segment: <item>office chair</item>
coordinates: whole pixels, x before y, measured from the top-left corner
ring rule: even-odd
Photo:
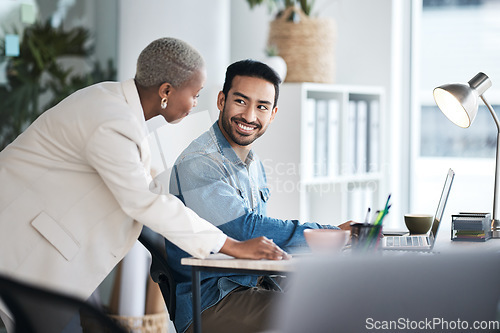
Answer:
[[[145,225],[139,237],[139,240],[143,245],[151,254],[152,259],[150,273],[152,280],[157,283],[159,286],[169,313],[170,320],[175,321],[176,297],[176,285],[171,268],[167,265],[167,255],[164,244],[164,238],[147,227]]]
[[[127,331],[98,309],[82,300],[71,296],[44,289],[0,275],[0,297],[12,314],[15,324],[15,333],[54,333],[61,332],[69,323],[73,317],[79,313],[92,321],[93,325],[92,332],[101,333],[126,333]]]
[[[179,155],[191,142],[208,129],[213,123],[209,113],[206,109],[205,111],[197,112],[186,118],[179,124],[174,126],[155,117],[150,123],[148,120],[148,127],[152,135],[150,143],[151,153],[151,167],[158,172],[158,176],[162,177],[167,189],[168,188],[169,174],[172,166]],[[164,244],[165,240],[164,238],[147,227],[143,227],[139,240],[144,246],[151,253],[152,259],[150,274],[154,282],[158,283],[164,299],[171,320],[174,321],[175,317],[176,299],[176,285],[171,268],[168,265],[166,259],[167,255]]]

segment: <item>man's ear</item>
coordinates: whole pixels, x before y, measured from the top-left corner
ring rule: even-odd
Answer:
[[[217,99],[217,107],[220,112],[222,112],[224,108],[226,96],[225,95],[222,91],[219,91]]]
[[[276,105],[272,111],[270,119],[270,124],[274,119],[275,118],[277,111],[278,113],[278,108]]]
[[[171,93],[172,89],[173,88],[171,84],[167,82],[164,82],[158,89],[158,93],[161,99],[162,98],[168,98],[170,93]]]

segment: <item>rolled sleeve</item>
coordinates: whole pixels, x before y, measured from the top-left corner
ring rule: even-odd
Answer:
[[[279,246],[285,248],[306,245],[303,230],[313,228],[325,228],[321,225],[316,223],[301,223],[297,220],[284,220],[268,217],[251,211],[245,207],[244,201],[237,188],[231,183],[230,176],[222,164],[207,155],[199,154],[194,154],[190,156],[182,156],[175,165],[171,175],[170,186],[171,193],[175,194],[181,198],[187,206],[193,209],[198,215],[217,226],[227,235],[238,240],[242,241],[257,237],[264,236],[271,239]]]

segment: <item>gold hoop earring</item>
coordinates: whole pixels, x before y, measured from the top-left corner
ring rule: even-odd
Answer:
[[[162,109],[166,109],[166,108],[168,104],[167,98],[165,96],[163,99],[162,97],[161,103],[161,107]]]

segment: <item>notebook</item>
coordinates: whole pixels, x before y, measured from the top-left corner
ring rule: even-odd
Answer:
[[[428,235],[412,235],[390,236],[385,236],[382,240],[381,247],[385,250],[416,250],[420,251],[425,250],[432,250],[444,212],[455,174],[455,172],[450,168],[447,174],[444,185],[434,218],[434,222]]]

